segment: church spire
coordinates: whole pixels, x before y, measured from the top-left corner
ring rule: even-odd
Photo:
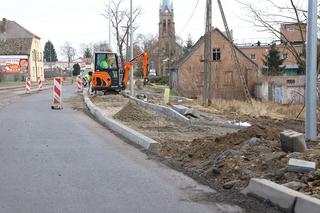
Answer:
[[[173,4],[171,0],[161,0],[161,3],[160,8],[161,12],[166,12],[164,11],[172,12],[173,10]]]

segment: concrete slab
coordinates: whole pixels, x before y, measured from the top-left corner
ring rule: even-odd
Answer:
[[[294,131],[290,130],[286,130],[282,132],[281,131],[280,136],[281,146],[283,151],[288,152],[304,152],[306,149],[307,151],[307,146],[305,140],[304,134]]]
[[[297,192],[286,187],[265,179],[260,179],[252,178],[250,181],[248,187],[242,192],[248,195],[252,195],[259,198],[269,201],[275,205],[280,207],[286,210],[292,209],[294,206],[295,201],[297,196],[298,196],[298,192]]]
[[[287,212],[304,213],[319,213],[320,205],[320,200],[306,195],[270,181],[265,179],[252,178],[247,188],[242,192],[248,195],[252,195],[259,198],[269,201],[275,205],[283,209]]]
[[[316,164],[315,162],[307,161],[291,158],[290,157],[288,164],[288,171],[295,172],[303,173],[308,172],[315,171],[316,169]]]
[[[311,196],[300,195],[302,196],[298,197],[296,203],[294,211],[296,213],[319,213],[320,211],[320,200],[316,198],[310,197]]]
[[[181,105],[173,105],[172,108],[176,111],[182,115],[186,114],[185,113],[189,108],[185,106]]]

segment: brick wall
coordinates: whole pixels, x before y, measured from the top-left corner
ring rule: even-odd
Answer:
[[[211,93],[213,98],[238,99],[243,99],[242,87],[240,81],[238,69],[235,66],[232,58],[232,54],[230,44],[227,39],[219,30],[215,29],[212,34],[212,49],[220,49],[221,55],[220,60],[212,62],[212,79],[213,85]],[[180,93],[188,97],[197,97],[201,96],[203,88],[203,76],[204,64],[199,61],[203,58],[204,46],[204,40],[201,38],[194,47],[191,53],[181,61],[178,72],[178,89]],[[252,94],[253,94],[256,81],[257,66],[253,62],[237,49],[237,53],[240,63],[245,71],[249,89]]]

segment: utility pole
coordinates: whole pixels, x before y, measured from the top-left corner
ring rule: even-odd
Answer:
[[[111,27],[112,29],[111,22],[112,17],[111,10],[111,0],[109,0],[109,7],[108,11],[109,15],[108,13],[109,17],[109,48],[112,49],[111,42],[112,38],[111,37]]]
[[[133,9],[132,0],[130,0],[130,57],[132,61],[133,58]],[[134,97],[134,84],[133,79],[134,81],[133,76],[133,67],[132,65],[130,72],[130,96]]]
[[[315,141],[317,138],[317,94],[316,96],[317,88],[317,29],[317,0],[308,0],[308,21],[307,28],[308,26],[307,33],[307,52],[306,57],[307,55],[306,76],[306,93],[305,97],[306,107],[305,132],[305,139]]]
[[[212,88],[211,69],[211,63],[212,59],[211,50],[211,36],[212,16],[212,0],[207,0],[206,5],[206,26],[204,40],[205,40],[204,49],[204,76],[203,97],[203,104],[206,108],[210,103],[211,105],[212,95]]]
[[[236,53],[235,45],[234,45],[232,36],[229,29],[227,22],[222,5],[221,0],[217,0],[220,12],[221,12],[221,14],[225,28],[230,45],[232,54],[232,57],[234,61],[236,69],[238,69],[239,73],[240,81],[245,98],[251,105],[252,103],[250,92],[246,81],[245,74],[243,70],[239,61],[239,59]]]
[[[37,72],[38,74],[37,66],[37,53],[36,49],[33,50],[34,56],[35,61],[34,59],[35,67],[35,72],[36,82],[38,78],[38,76]]]

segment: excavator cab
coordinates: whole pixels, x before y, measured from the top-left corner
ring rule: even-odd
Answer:
[[[115,91],[119,92],[122,88],[122,83],[120,77],[120,70],[119,66],[118,57],[116,53],[108,52],[97,52],[95,53],[94,62],[94,71],[93,73],[91,82],[89,92],[100,91]]]

